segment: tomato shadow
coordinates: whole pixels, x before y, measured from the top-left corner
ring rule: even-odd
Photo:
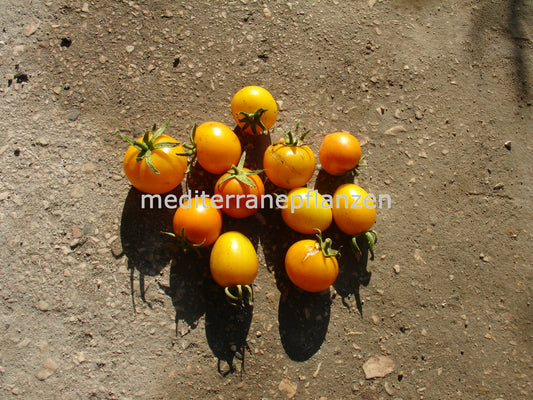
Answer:
[[[330,318],[331,297],[328,291],[317,293],[306,292],[296,287],[287,276],[285,269],[285,255],[289,247],[299,240],[312,238],[314,235],[306,235],[298,233],[287,227],[278,209],[263,210],[264,218],[268,223],[261,237],[263,251],[267,268],[274,274],[277,287],[281,294],[278,309],[279,332],[282,345],[286,353],[294,361],[304,361],[309,359],[319,350],[323,343],[327,332]]]
[[[351,310],[352,297],[358,312],[363,316],[362,302],[360,296],[360,286],[366,286],[370,283],[371,274],[367,269],[369,252],[367,243],[359,237],[356,241],[360,251],[355,251],[352,245],[352,237],[342,232],[333,222],[331,227],[328,230],[329,236],[333,242],[334,248],[339,249],[340,253],[337,257],[339,265],[339,274],[333,286],[342,299],[342,304]],[[352,172],[339,176],[333,176],[327,173],[323,170],[320,170],[315,183],[315,188],[319,193],[333,195],[336,189],[341,185],[345,183],[352,183],[356,173]]]
[[[368,286],[371,278],[371,273],[367,269],[369,252],[367,243],[358,237],[357,242],[360,252],[354,250],[352,246],[352,237],[341,232],[336,226],[331,228],[332,232],[331,237],[336,248],[340,249],[340,253],[337,257],[339,265],[339,273],[337,278],[333,285],[337,293],[341,297],[343,305],[349,309],[353,309],[353,302],[355,302],[355,306],[362,318],[363,314],[363,306],[360,295],[360,286]]]
[[[270,132],[259,135],[244,134],[238,125],[234,129],[235,134],[237,135],[241,143],[242,150],[247,152],[245,166],[250,169],[255,170],[259,170],[263,169],[263,159],[264,153],[267,148],[272,142]]]
[[[199,319],[206,313],[207,303],[206,293],[207,293],[210,281],[209,262],[209,249],[192,249],[185,252],[174,243],[175,249],[170,268],[169,286],[159,285],[171,299],[175,310],[176,336],[183,336],[197,327]],[[182,329],[179,328],[180,321],[185,322],[186,326]]]
[[[217,365],[217,369],[220,375],[226,376],[237,371],[235,364],[235,359],[240,360],[240,370],[241,378],[245,371],[245,358],[249,350],[247,339],[252,319],[253,311],[253,306],[249,305],[236,306],[229,303],[226,299],[224,289],[211,279],[206,287],[208,291],[206,307],[205,328],[207,342],[212,352],[218,360]]]
[[[347,183],[354,183],[355,172],[351,171],[345,174],[338,176],[331,175],[321,168],[318,172],[315,182],[314,189],[318,191],[322,195],[326,194],[333,195],[336,189],[341,185]]]
[[[132,187],[128,193],[123,208],[121,219],[120,234],[123,252],[127,256],[130,279],[132,303],[134,311],[136,310],[134,283],[136,270],[138,273],[140,296],[143,302],[151,306],[146,300],[145,276],[158,276],[164,268],[169,265],[172,255],[172,250],[169,246],[169,241],[162,232],[172,232],[172,219],[174,210],[165,206],[165,195],[172,194],[178,198],[181,194],[181,186],[173,191],[159,196],[151,197]]]

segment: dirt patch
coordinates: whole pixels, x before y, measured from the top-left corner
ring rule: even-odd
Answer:
[[[326,1],[306,2],[236,1],[47,1],[23,7],[13,0],[1,0],[0,33],[1,110],[0,179],[0,272],[0,388],[3,398],[79,399],[236,399],[441,398],[525,398],[532,391],[531,232],[533,181],[528,168],[531,151],[531,73],[533,10],[529,1]],[[307,129],[316,155],[323,135],[343,129],[360,137],[368,165],[355,180],[373,194],[390,194],[391,207],[378,210],[376,260],[358,259],[346,252],[341,277],[328,294],[312,296],[289,289],[282,270],[283,251],[297,236],[284,227],[277,212],[266,210],[246,221],[226,221],[228,225],[247,234],[259,251],[261,266],[254,288],[256,298],[252,309],[228,309],[207,269],[208,256],[180,256],[160,231],[171,230],[172,209],[145,210],[122,172],[122,156],[127,146],[116,134],[135,136],[171,117],[167,133],[185,142],[192,125],[213,119],[234,127],[229,105],[233,93],[250,83],[264,86],[276,97],[280,111],[276,128],[293,129],[297,120]],[[249,151],[267,143],[247,143]],[[274,128],[270,139],[277,140],[281,134]],[[309,185],[321,184],[319,173]]]

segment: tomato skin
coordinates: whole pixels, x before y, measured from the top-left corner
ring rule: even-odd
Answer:
[[[335,132],[325,136],[321,144],[319,151],[319,159],[323,169],[328,173],[332,175],[341,175],[355,168],[358,164],[361,158],[362,151],[358,140],[350,134],[345,132]]]
[[[368,232],[372,227],[376,220],[376,204],[374,199],[361,187],[351,183],[341,185],[337,188],[333,196],[332,205],[333,217],[337,226],[345,233],[351,235],[357,235],[361,233]]]
[[[184,153],[184,148],[180,145],[173,147],[166,147],[154,150],[151,153],[152,164],[160,172],[157,174],[149,168],[145,158],[138,162],[136,158],[140,151],[135,147],[130,145],[125,154],[123,161],[123,167],[126,176],[133,186],[142,192],[152,194],[162,194],[170,191],[176,188],[181,182],[185,176],[187,165],[186,157],[177,155],[176,153]],[[154,142],[155,144],[163,142],[179,143],[177,140],[165,134],[161,134]],[[135,141],[142,142],[143,137],[141,137]],[[153,136],[149,134],[149,140]]]
[[[222,215],[220,210],[214,207],[210,199],[206,198],[195,197],[186,201],[177,209],[173,219],[173,228],[176,235],[181,237],[183,228],[185,239],[190,243],[196,245],[202,244],[202,247],[206,247],[214,243],[219,236],[222,228]]]
[[[246,236],[239,232],[233,231],[222,233],[212,247],[210,259],[210,268],[212,276],[216,283],[223,287],[228,287],[234,285],[250,285],[254,280],[258,271],[258,258],[254,246]]]
[[[329,288],[330,285],[334,283],[338,275],[338,262],[335,256],[329,257],[325,256],[316,240],[307,239],[296,242],[288,249],[285,259],[285,266],[288,277],[297,287],[309,292],[320,292]]]
[[[221,183],[230,173],[226,173],[219,178],[215,185],[214,194],[222,196],[222,211],[228,215],[235,218],[244,218],[254,214],[261,207],[261,198],[265,193],[264,185],[259,175],[246,175],[251,179],[255,186],[253,187],[241,182],[235,178],[231,178]],[[252,171],[243,167],[244,173]],[[237,196],[239,196],[239,202],[237,203]],[[255,196],[255,201],[252,200]]]
[[[292,189],[287,195],[288,199],[281,211],[282,218],[289,227],[298,232],[305,234],[311,234],[316,233],[316,230],[325,231],[331,225],[332,219],[332,212],[331,207],[325,204],[325,198],[318,192],[309,188],[304,187]]]
[[[248,86],[239,90],[232,99],[231,104],[231,111],[235,121],[241,129],[247,124],[243,121],[239,121],[243,118],[243,115],[238,113],[242,112],[250,114],[255,112],[260,109],[265,109],[266,111],[261,115],[260,119],[264,126],[265,130],[269,130],[277,120],[278,110],[276,102],[271,94],[264,88],[257,86]],[[251,125],[242,131],[248,134],[254,134],[252,127]],[[263,129],[259,126],[257,126],[257,134],[263,133]]]
[[[316,160],[312,150],[308,146],[304,145],[297,146],[277,145],[273,144],[266,149],[263,159],[263,167],[269,180],[277,186],[287,189],[291,189],[303,186],[310,180],[313,175],[316,165]],[[283,139],[279,142],[286,143]]]
[[[241,155],[241,144],[236,134],[228,127],[220,122],[213,121],[209,121],[203,123],[196,128],[194,137],[196,145],[196,155],[198,162],[202,168],[211,173],[216,174],[221,174],[228,170],[232,165],[237,164]]]

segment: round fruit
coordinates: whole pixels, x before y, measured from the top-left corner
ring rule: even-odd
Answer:
[[[227,172],[219,178],[215,185],[213,200],[218,196],[222,203],[222,211],[228,215],[235,218],[244,218],[256,213],[261,204],[261,198],[265,193],[264,185],[259,175],[260,171],[253,171],[243,167],[246,155],[244,151],[237,167],[235,165]]]
[[[289,227],[298,232],[305,234],[310,234],[315,233],[317,229],[323,231],[329,227],[332,221],[332,211],[329,203],[318,191],[303,187],[293,189],[288,193],[286,202],[284,202],[281,211],[282,218]]]
[[[188,151],[184,154],[188,156],[190,164],[196,159],[203,169],[213,174],[220,174],[226,171],[239,161],[241,154],[241,144],[236,134],[228,127],[220,122],[213,121],[209,121],[194,127],[191,133],[190,138],[191,143],[183,145]]]
[[[273,126],[276,121],[278,112],[276,103],[272,95],[264,88],[257,86],[247,86],[238,91],[234,96],[231,102],[231,108],[232,114],[236,122],[243,132],[250,134],[263,134]]]
[[[345,132],[336,132],[325,136],[319,150],[319,159],[323,169],[328,173],[332,175],[341,175],[356,168],[361,158],[361,148],[358,140],[350,134]]]
[[[319,233],[318,240],[302,240],[295,243],[288,249],[285,259],[285,266],[288,277],[296,286],[306,291],[313,292],[320,292],[329,288],[330,285],[334,283],[338,275],[338,263],[336,256],[338,252],[331,248],[331,240],[327,238],[324,242]]]
[[[280,187],[287,189],[291,189],[304,186],[312,177],[316,166],[316,160],[312,150],[307,146],[302,143],[309,130],[305,132],[296,140],[294,136],[298,134],[299,123],[298,122],[294,135],[290,130],[284,134],[285,138],[269,146],[264,153],[263,162],[263,167],[267,176],[271,182]]]
[[[200,246],[205,247],[211,245],[219,237],[222,227],[222,215],[220,210],[214,207],[210,199],[206,197],[195,197],[186,201],[177,209],[173,219],[173,227],[175,235],[186,240],[186,242],[195,246]]]
[[[246,236],[239,232],[233,231],[222,233],[216,241],[211,251],[210,262],[210,268],[212,276],[216,283],[223,287],[227,287],[235,285],[250,285],[254,280],[258,271],[258,258],[254,246]]]
[[[163,133],[171,120],[167,120],[157,131],[155,126],[142,137],[134,141],[122,134],[117,135],[131,143],[126,152],[123,161],[123,167],[126,176],[133,186],[142,192],[153,194],[160,194],[168,192],[176,188],[181,182],[185,176],[187,165],[187,161],[186,157],[176,154],[185,152],[183,148],[178,141],[171,137],[164,134]]]
[[[369,195],[362,187],[349,183],[339,186],[335,191],[332,202],[332,207],[333,217],[337,226],[345,233],[351,235],[356,235],[370,231],[376,220],[376,204],[374,196]]]

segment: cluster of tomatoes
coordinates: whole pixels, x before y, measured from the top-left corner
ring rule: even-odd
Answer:
[[[376,233],[371,230],[376,218],[375,199],[360,187],[352,183],[341,184],[329,198],[305,186],[316,171],[316,159],[312,149],[303,142],[309,131],[300,134],[298,123],[294,132],[285,132],[284,137],[268,146],[263,154],[263,170],[252,170],[245,168],[246,152],[242,150],[239,138],[232,129],[219,122],[210,121],[194,127],[190,135],[190,143],[182,144],[164,133],[169,121],[158,128],[154,127],[136,141],[120,134],[130,144],[123,161],[125,173],[132,185],[142,192],[152,194],[163,194],[175,189],[184,179],[193,163],[197,163],[204,170],[219,177],[213,188],[213,195],[189,198],[178,207],[173,218],[173,234],[185,248],[211,246],[210,269],[214,280],[225,289],[228,298],[232,303],[252,302],[251,285],[258,272],[258,258],[254,247],[246,236],[236,230],[222,233],[223,223],[222,212],[233,218],[245,218],[252,215],[265,205],[265,185],[260,175],[263,171],[269,181],[280,189],[275,202],[285,223],[292,229],[303,234],[316,234],[316,238],[297,241],[288,250],[285,257],[285,269],[290,280],[301,289],[311,292],[319,292],[327,289],[336,280],[338,273],[337,251],[333,249],[330,238],[323,239],[322,234],[334,221],[338,228],[351,237],[354,249],[358,251],[357,238],[362,236],[367,242],[372,256]],[[277,120],[277,105],[273,97],[266,89],[256,86],[249,86],[237,91],[231,102],[231,112],[243,135],[256,135],[267,134]],[[330,175],[338,176],[351,173],[359,164],[361,158],[361,148],[357,139],[347,132],[336,132],[325,136],[320,146],[319,160],[323,170]]]

